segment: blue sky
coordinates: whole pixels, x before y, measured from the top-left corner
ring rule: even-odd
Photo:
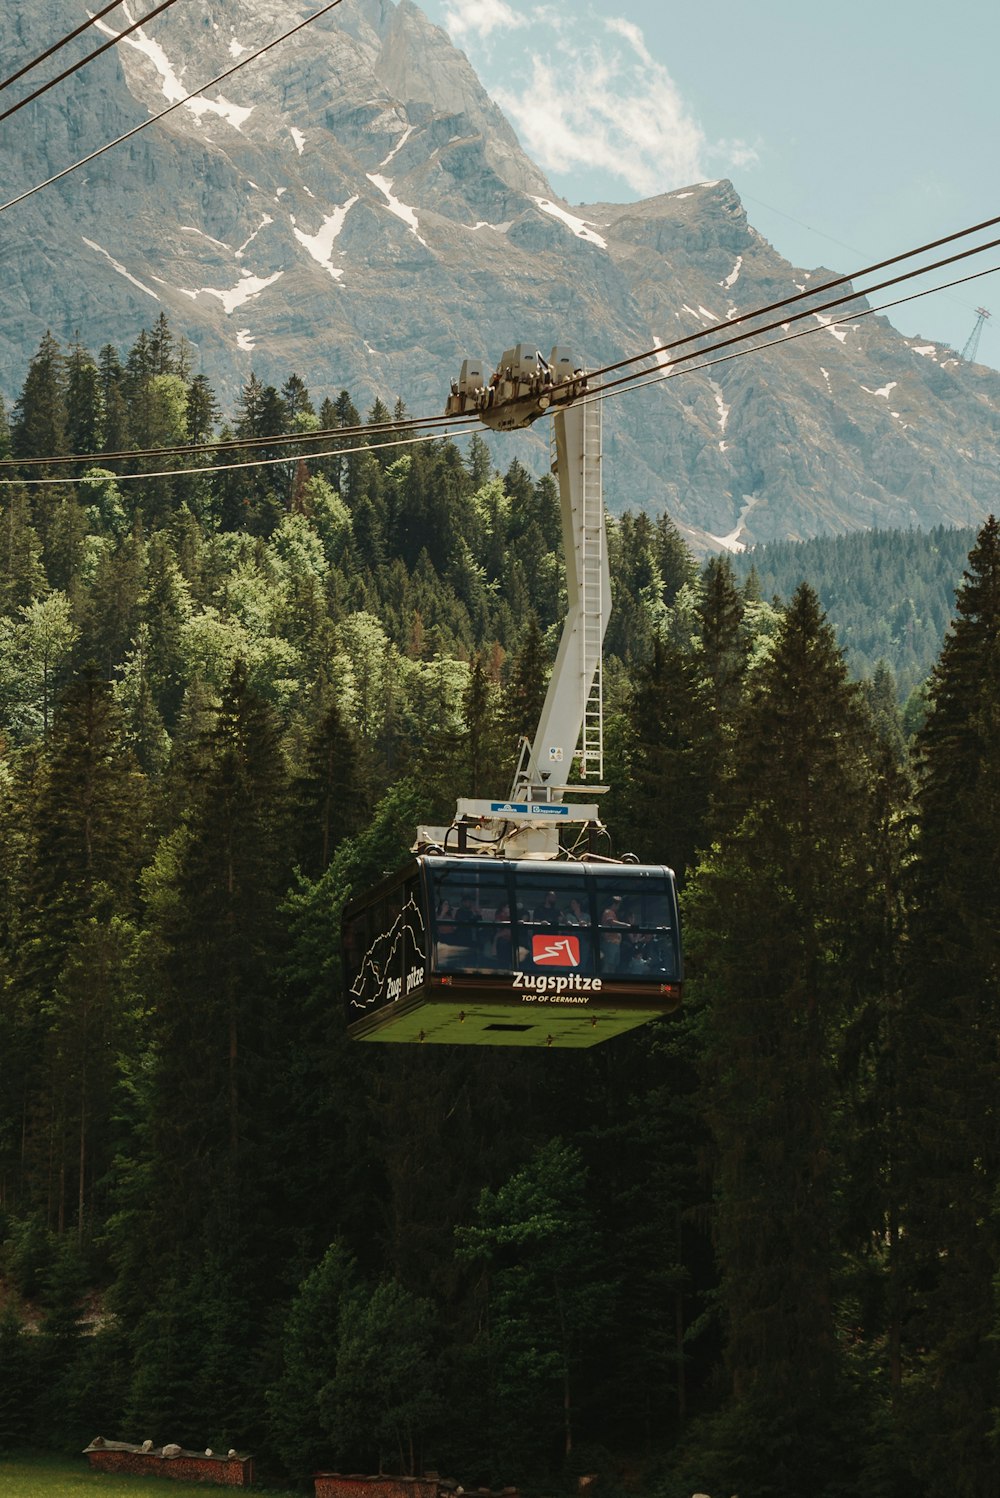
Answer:
[[[824,265],[842,274],[1000,213],[1000,139],[995,102],[1000,51],[1000,8],[983,0],[953,0],[946,6],[926,0],[840,0],[836,7],[771,0],[716,0],[709,6],[679,0],[417,0],[432,20],[447,30],[512,121],[526,149],[568,202],[629,201],[706,179],[729,177],[743,198],[750,221],[784,256],[806,269]],[[931,296],[888,314],[900,330],[964,348],[981,304],[994,313],[982,332],[978,360],[1000,368],[1000,272],[960,288]],[[998,249],[950,275],[1000,264]]]

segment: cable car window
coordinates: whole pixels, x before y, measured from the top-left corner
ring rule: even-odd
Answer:
[[[672,905],[665,880],[621,874],[612,879],[601,877],[596,882],[599,934],[600,972],[609,978],[617,975],[673,979],[677,972],[676,931]]]
[[[516,879],[516,896],[518,955],[517,966],[526,971],[565,970],[576,969],[584,973],[594,971],[593,920],[589,882],[585,875],[566,874],[561,868],[556,879],[551,871],[525,872],[518,868]]]
[[[512,945],[510,909],[506,873],[502,867],[485,869],[476,866],[440,862],[431,874],[434,938],[434,966],[437,971],[481,971],[510,970]]]

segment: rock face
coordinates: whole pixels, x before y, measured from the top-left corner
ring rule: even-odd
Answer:
[[[567,343],[590,368],[672,340],[826,279],[832,272],[795,270],[752,228],[730,183],[705,183],[636,204],[574,207],[559,201],[464,58],[410,0],[345,0],[336,10],[123,145],[1,215],[0,390],[11,400],[46,327],[62,340],[123,347],[164,311],[229,410],[250,372],[278,385],[296,371],[318,399],[348,387],[358,405],[402,397],[413,414],[436,414],[465,354],[493,361],[514,342]],[[610,505],[668,510],[696,542],[731,544],[863,527],[976,523],[995,503],[1000,437],[1000,376],[869,317],[836,328],[810,318],[813,335],[611,400],[605,404],[605,492]],[[0,201],[6,202],[218,74],[310,13],[300,0],[188,0],[4,124]],[[0,52],[7,72],[82,21],[86,0],[8,0],[0,11]],[[545,463],[544,436],[537,432],[491,439],[497,462]],[[93,48],[92,32],[70,55]]]

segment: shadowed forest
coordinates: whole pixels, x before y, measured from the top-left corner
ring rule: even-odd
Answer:
[[[1000,1109],[1000,528],[993,518],[961,541],[960,579],[946,577],[951,533],[854,538],[699,567],[669,519],[626,513],[609,524],[614,600],[606,661],[607,818],[617,851],[674,865],[681,890],[689,978],[682,1011],[588,1052],[349,1045],[344,1039],[338,930],[343,903],[404,857],[417,822],[447,819],[457,796],[507,792],[520,735],[534,730],[564,611],[557,493],[516,462],[498,474],[483,441],[417,440],[401,407],[357,413],[347,391],[320,400],[293,374],[280,391],[250,379],[230,425],[162,319],[125,354],[44,340],[1,430],[0,553],[0,1448],[76,1452],[94,1436],[253,1451],[265,1479],[306,1484],[315,1469],[422,1471],[558,1494],[593,1472],[607,1498],[727,1498],[996,1498],[1000,1491]],[[818,595],[866,576],[884,623],[852,641],[867,675],[855,682]],[[396,421],[393,447],[373,439],[310,440],[310,432]],[[213,439],[229,442],[223,458],[168,450]],[[800,568],[808,552],[822,576],[781,583]],[[97,455],[67,470],[51,460],[68,453]]]

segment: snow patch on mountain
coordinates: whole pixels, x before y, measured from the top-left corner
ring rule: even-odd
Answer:
[[[208,234],[203,230],[195,226],[183,225],[180,228],[180,232],[185,233],[196,234],[222,249],[231,252],[232,248],[230,245]]]
[[[743,495],[744,502],[741,508],[735,527],[730,532],[723,536],[710,535],[710,539],[717,543],[722,549],[732,553],[744,552],[747,548],[746,542],[740,539],[747,520],[760,499],[760,495]]]
[[[260,224],[235,252],[235,258],[241,258],[247,248],[257,237],[260,232],[274,221],[270,215],[264,213]]]
[[[733,271],[719,284],[724,288],[729,289],[734,285],[739,276],[743,261],[742,255],[738,256]]]
[[[725,434],[731,408],[725,402],[722,389],[714,380],[708,377],[708,383],[714,395],[718,416],[718,422],[721,433]],[[724,450],[726,444],[720,442],[720,448]]]
[[[339,283],[344,275],[343,269],[332,266],[332,253],[333,245],[340,233],[350,210],[358,200],[358,195],[354,194],[342,205],[337,206],[332,213],[323,219],[320,229],[313,235],[306,234],[296,226],[294,217],[289,217],[294,235],[312,257]]]
[[[277,281],[285,273],[280,270],[268,277],[264,278],[253,275],[246,271],[241,271],[241,278],[235,287],[225,290],[207,287],[201,289],[202,294],[218,298],[222,303],[224,310],[228,315]]]
[[[413,133],[415,126],[410,125],[405,130],[396,144],[380,164],[380,169],[389,165]]]
[[[108,251],[94,241],[81,236],[86,245],[106,258],[116,272],[121,275],[139,289],[157,301],[161,300],[158,294],[129,272],[126,267],[112,257]]]
[[[578,237],[596,245],[604,250],[608,248],[607,240],[599,234],[584,220],[561,208],[550,200],[532,195],[532,201],[544,212],[560,221]]]
[[[366,173],[367,178],[382,194],[390,211],[406,225],[425,248],[430,248],[419,233],[419,221],[415,210],[395,197],[392,192],[393,182],[378,174]]]
[[[184,86],[161,45],[145,34],[141,26],[135,33],[123,39],[124,45],[142,54],[150,61],[160,77],[162,93],[169,104],[180,103],[190,91]],[[185,105],[198,119],[205,113],[212,113],[224,118],[239,132],[252,112],[252,107],[243,108],[220,96],[216,102],[199,96],[187,100]],[[93,22],[103,34],[117,39],[122,34],[102,21]],[[125,15],[129,16],[128,7],[124,7]]]

